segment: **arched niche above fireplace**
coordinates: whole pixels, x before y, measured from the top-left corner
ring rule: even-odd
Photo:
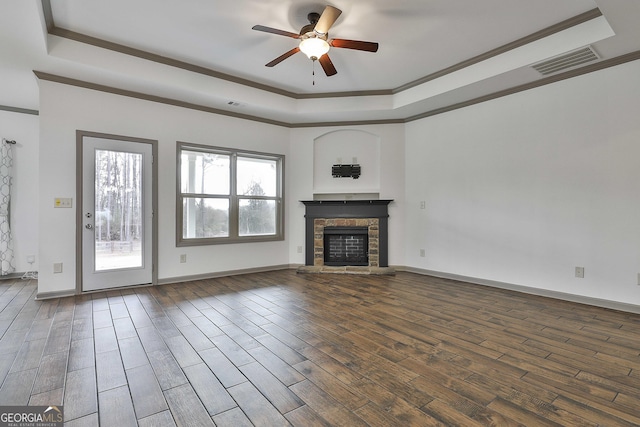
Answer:
[[[353,129],[341,129],[328,132],[314,139],[313,156],[313,194],[347,194],[352,193],[357,194],[376,193],[380,192],[380,152],[381,140],[380,136],[366,131]],[[358,164],[361,169],[361,173],[357,179],[349,177],[334,178],[332,174],[332,167],[337,164]]]

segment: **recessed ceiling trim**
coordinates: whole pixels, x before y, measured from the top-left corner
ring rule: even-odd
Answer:
[[[64,84],[128,97],[160,103],[195,110],[258,122],[287,127],[289,124],[284,122],[273,120],[251,115],[238,113],[170,98],[153,95],[94,83],[33,70],[36,77],[41,80]]]
[[[0,111],[4,111],[33,115],[39,115],[39,111],[37,110],[28,109],[16,107],[1,105],[0,106]]]
[[[401,86],[393,90],[394,93],[398,93],[463,69],[491,58],[539,40],[602,16],[602,12],[596,8],[571,18],[563,21],[554,25],[514,41],[449,67],[414,81]]]
[[[39,79],[119,95],[191,109],[200,111],[243,119],[290,128],[328,127],[385,124],[398,124],[407,123],[477,104],[575,77],[630,62],[640,60],[640,50],[551,76],[529,83],[489,94],[459,103],[428,111],[402,119],[397,119],[362,121],[311,122],[301,123],[288,123],[245,114],[240,114],[223,110],[173,99],[126,90],[55,75],[38,71],[33,72]],[[11,111],[23,110],[9,107]],[[20,112],[29,112],[34,110],[25,110]]]
[[[372,124],[393,124],[404,123],[404,119],[395,119],[363,121],[327,122],[294,123],[290,123],[273,120],[247,114],[242,114],[198,104],[191,103],[175,99],[142,93],[113,87],[71,78],[34,70],[36,77],[41,80],[62,84],[133,98],[205,112],[220,115],[278,126],[290,128],[333,126],[348,126]]]
[[[381,119],[379,120],[363,120],[331,122],[317,122],[297,123],[293,123],[288,126],[290,128],[301,128],[324,127],[349,126],[377,125],[400,124],[406,123],[406,119]]]
[[[334,97],[388,95],[393,92],[389,90],[363,91],[342,92],[315,94],[299,94],[228,74],[219,72],[211,69],[131,47],[62,28],[53,26],[49,31],[49,34],[55,36],[109,50],[127,55],[196,73],[253,88],[295,99],[329,98]]]
[[[495,99],[558,82],[564,80],[569,79],[593,72],[620,65],[629,62],[640,60],[640,51],[636,51],[630,53],[582,67],[546,77],[535,81],[510,88],[448,106],[426,112],[406,118],[405,123],[433,116]]]
[[[292,92],[220,72],[204,67],[112,42],[55,26],[50,0],[41,0],[46,24],[49,34],[132,56],[216,78],[295,99],[309,99],[389,95],[396,94],[462,69],[517,48],[583,23],[602,16],[600,9],[596,8],[563,21],[527,36],[424,77],[393,89],[366,91],[338,92],[304,94]]]
[[[53,14],[50,0],[42,0],[42,6],[44,18],[46,26],[48,32],[51,32],[54,27],[55,27],[53,19]]]
[[[192,72],[254,88],[289,97],[293,97],[294,93],[269,86],[228,74],[223,73],[204,67],[134,48],[72,31],[54,26],[49,32],[49,34],[112,51],[170,66]]]

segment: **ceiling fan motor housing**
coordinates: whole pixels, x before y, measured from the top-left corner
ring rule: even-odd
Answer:
[[[315,12],[312,12],[307,15],[307,18],[311,24],[315,25],[318,21],[319,20],[321,15],[320,14]]]
[[[307,17],[310,23],[302,27],[299,34],[302,36],[303,35],[314,32],[315,25],[316,25],[320,17],[319,13],[312,12],[307,15]]]

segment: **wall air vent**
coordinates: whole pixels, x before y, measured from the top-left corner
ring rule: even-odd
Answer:
[[[600,59],[600,58],[590,45],[555,57],[532,65],[532,67],[540,73],[545,76],[579,66]]]

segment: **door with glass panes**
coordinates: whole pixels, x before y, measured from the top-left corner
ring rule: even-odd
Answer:
[[[82,243],[82,291],[89,291],[153,283],[153,273],[153,147],[151,143],[84,135],[82,139],[82,219],[81,223]]]

